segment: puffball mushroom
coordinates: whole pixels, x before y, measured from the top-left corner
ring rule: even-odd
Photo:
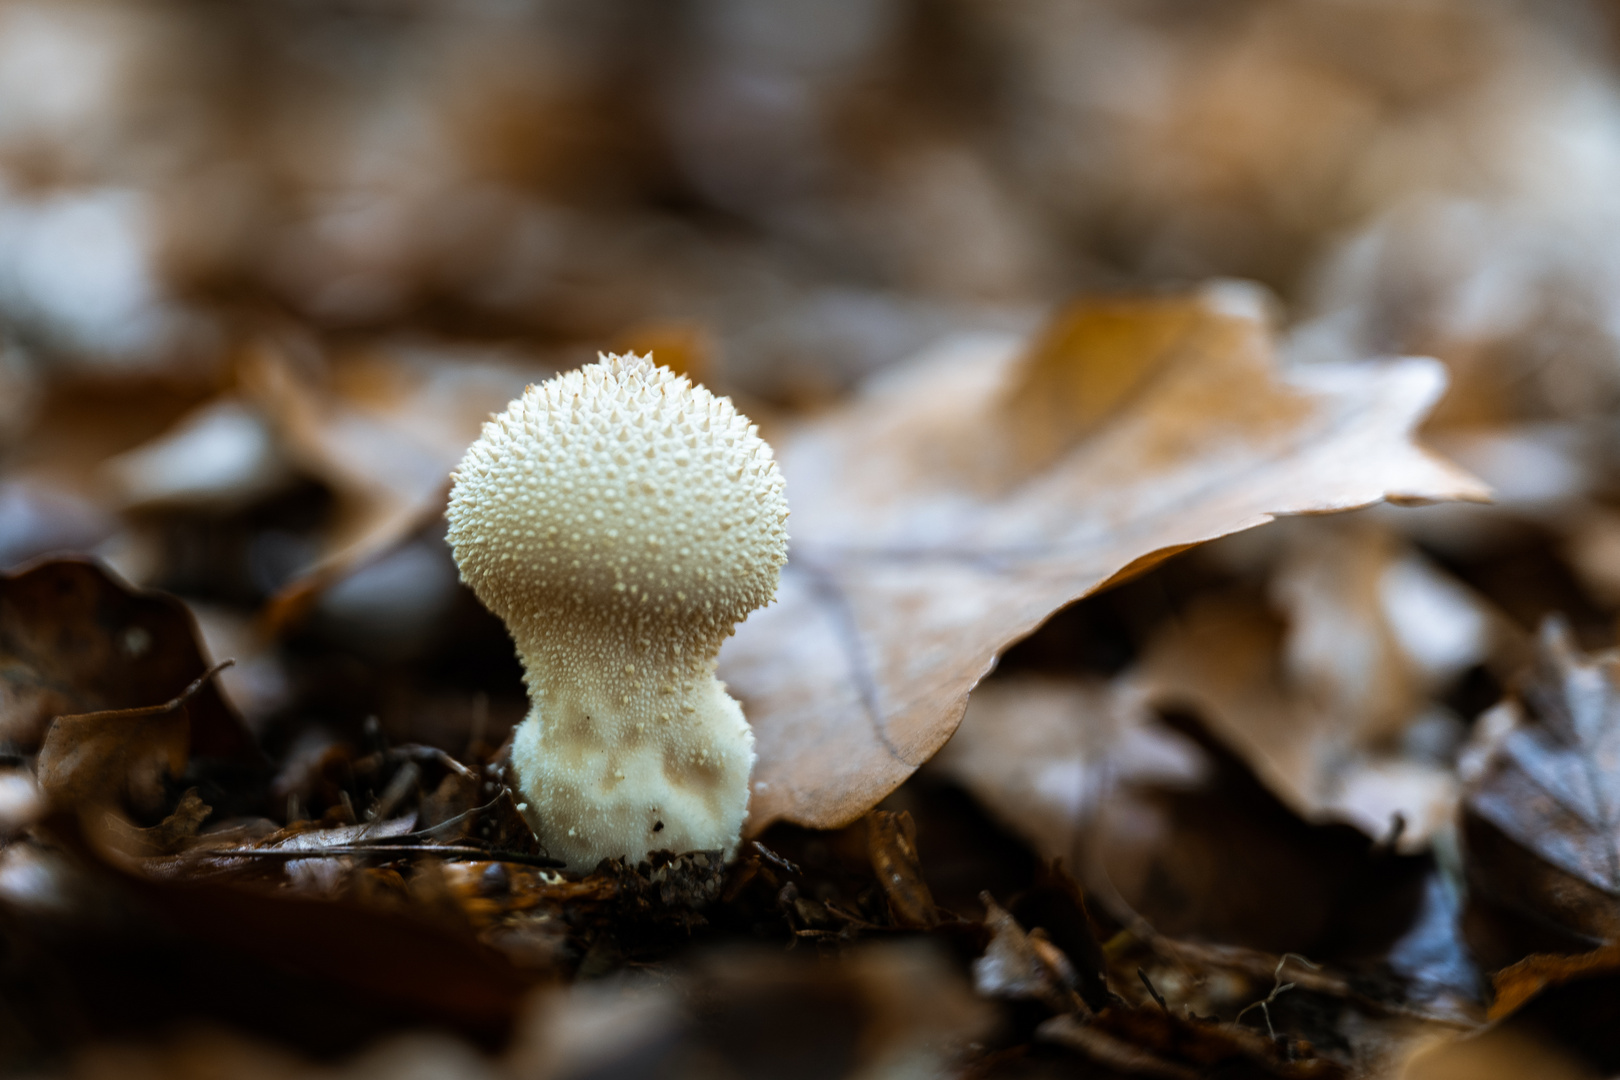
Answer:
[[[448,534],[462,578],[510,630],[522,662],[532,707],[514,736],[512,760],[528,819],[550,854],[580,868],[620,855],[638,861],[654,850],[736,850],[748,800],[754,738],[739,706],[714,675],[719,649],[739,621],[774,598],[786,551],[784,484],[769,447],[731,402],[643,357],[610,355],[527,390],[487,424],[453,475]]]

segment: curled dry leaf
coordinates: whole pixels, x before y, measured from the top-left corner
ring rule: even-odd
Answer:
[[[1132,681],[1144,702],[1194,711],[1290,808],[1309,821],[1345,821],[1377,840],[1397,834],[1401,851],[1425,849],[1435,830],[1449,826],[1458,794],[1451,759],[1464,730],[1461,721],[1432,707],[1432,697],[1464,670],[1490,656],[1497,642],[1509,640],[1504,623],[1461,585],[1405,547],[1394,535],[1366,521],[1297,522],[1271,585],[1274,607],[1243,597],[1203,596],[1156,635]]]
[[[124,799],[145,812],[157,808],[164,798],[164,777],[178,775],[186,764],[190,739],[189,704],[228,660],[199,676],[181,693],[166,703],[142,708],[120,709],[54,718],[37,757],[36,770],[40,787],[55,806],[66,808],[115,804]]]
[[[1493,979],[1494,997],[1489,1016],[1494,1021],[1510,1016],[1544,991],[1589,979],[1614,979],[1620,975],[1620,946],[1611,945],[1590,952],[1571,956],[1540,954],[1530,956],[1498,972]]]
[[[190,614],[179,600],[160,592],[132,590],[90,560],[63,559],[42,563],[11,575],[0,575],[0,737],[25,750],[37,748],[53,716],[153,707],[178,696],[208,668]],[[192,756],[253,762],[259,753],[236,712],[212,682],[207,682],[186,703],[190,731],[185,750]]]
[[[1088,1017],[1092,1011],[1076,991],[1079,979],[1069,958],[1055,946],[1040,928],[1027,933],[1014,917],[985,893],[981,898],[986,910],[984,925],[991,937],[982,955],[975,960],[972,967],[975,989],[981,996],[1035,1000],[1044,1003],[1054,1012],[1077,1012]]]
[[[975,691],[956,735],[928,766],[963,786],[1002,823],[1030,843],[1041,856],[1079,866],[1084,847],[1105,806],[1127,814],[1131,792],[1140,787],[1187,788],[1202,784],[1211,772],[1208,761],[1189,740],[1152,721],[1142,710],[1132,708],[1114,684],[1093,680],[1023,675],[992,680]]]
[[[868,816],[868,848],[874,874],[887,899],[890,912],[897,925],[925,929],[935,925],[939,919],[930,890],[923,877],[916,847],[916,825],[909,813],[874,810]]]
[[[1413,444],[1410,434],[1445,386],[1442,368],[1417,358],[1282,372],[1276,368],[1270,329],[1251,291],[1220,285],[1183,298],[1090,302],[1069,310],[1027,354],[1011,339],[959,339],[876,384],[853,404],[774,440],[788,485],[793,545],[777,604],[751,616],[721,654],[720,675],[743,701],[758,741],[750,830],[783,818],[819,828],[848,824],[896,787],[951,737],[972,688],[1005,649],[1065,604],[1199,543],[1289,514],[1342,510],[1383,500],[1483,499],[1483,485]]]
[[[1509,918],[1563,938],[1550,944],[1562,948],[1620,938],[1620,655],[1582,655],[1562,622],[1553,618],[1543,625],[1535,664],[1506,717],[1504,726],[1472,773],[1464,801],[1463,826],[1472,896]],[[1487,955],[1511,944],[1500,940],[1482,946]],[[1545,935],[1535,944],[1548,949]]]
[[[149,828],[139,829],[124,827],[121,823],[112,827],[124,834],[117,839],[127,841],[120,846],[136,855],[166,855],[178,852],[194,840],[201,825],[212,814],[212,808],[201,799],[196,788],[191,788],[184,792],[178,805],[161,823]]]
[[[960,783],[998,820],[1044,856],[1073,867],[1094,900],[1127,926],[1142,917],[1161,934],[1224,941],[1276,954],[1295,952],[1330,959],[1353,937],[1358,960],[1377,951],[1406,983],[1425,994],[1457,996],[1452,983],[1469,979],[1467,970],[1453,978],[1457,950],[1447,934],[1453,909],[1422,887],[1425,859],[1392,857],[1361,834],[1340,824],[1313,825],[1303,821],[1259,781],[1243,760],[1186,717],[1161,720],[1131,703],[1132,696],[1097,681],[1026,676],[993,679],[974,693],[959,732],[927,768]]]
[[[278,353],[265,348],[243,366],[242,378],[251,399],[265,412],[286,453],[297,466],[331,486],[337,497],[337,517],[316,561],[298,574],[271,602],[269,613],[272,626],[295,619],[323,588],[407,538],[442,512],[451,471],[486,419],[520,392],[529,374],[510,366],[461,356],[454,363],[425,353],[379,352],[348,358],[317,378]]]
[[[1612,1021],[1620,1007],[1620,948],[1611,946],[1575,956],[1536,954],[1496,973],[1495,998],[1490,1011],[1491,1026],[1473,1037],[1418,1048],[1400,1075],[1407,1080],[1449,1080],[1453,1077],[1486,1080],[1531,1077],[1562,1080],[1613,1076],[1620,1067],[1620,1035]]]

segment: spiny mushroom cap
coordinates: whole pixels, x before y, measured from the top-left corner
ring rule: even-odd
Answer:
[[[730,402],[641,356],[610,356],[532,387],[484,426],[455,473],[448,512],[449,536],[462,576],[483,602],[520,636],[520,625],[560,616],[675,625],[716,648],[735,623],[774,597],[786,547],[784,484],[769,447]]]

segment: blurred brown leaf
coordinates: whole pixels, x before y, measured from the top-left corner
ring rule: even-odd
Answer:
[[[1418,1049],[1400,1074],[1406,1080],[1513,1080],[1523,1077],[1569,1080],[1613,1076],[1620,1067],[1620,1042],[1612,1020],[1620,1011],[1620,948],[1612,946],[1576,956],[1535,954],[1497,973],[1494,980],[1495,998],[1490,1010],[1491,1026],[1474,1037]]]
[[[929,767],[958,780],[999,819],[1046,857],[1063,860],[1114,916],[1128,924],[1140,915],[1161,933],[1238,943],[1278,954],[1291,951],[1314,955],[1343,943],[1352,932],[1375,948],[1406,928],[1422,899],[1408,879],[1417,868],[1374,855],[1372,841],[1341,825],[1312,825],[1303,821],[1264,786],[1242,760],[1197,726],[1181,720],[1173,726],[1118,704],[1107,690],[1092,682],[1026,678],[993,680],[976,692],[958,735]]]
[[[1047,859],[1075,860],[1085,841],[1095,845],[1098,816],[1108,800],[1118,812],[1133,788],[1151,785],[1172,788],[1196,787],[1209,776],[1209,764],[1195,745],[1122,702],[1115,685],[1101,681],[1024,675],[992,679],[975,690],[958,731],[927,767],[963,785],[997,818]]]
[[[180,695],[160,705],[57,717],[52,721],[35,762],[39,785],[54,805],[64,808],[115,804],[126,797],[139,809],[148,812],[158,808],[163,800],[165,776],[178,776],[187,762],[190,739],[188,704],[228,660],[198,677]]]
[[[1532,955],[1498,972],[1493,979],[1494,997],[1489,1014],[1491,1020],[1499,1020],[1516,1012],[1531,999],[1545,990],[1590,977],[1620,975],[1620,946],[1608,946],[1591,952],[1570,956],[1543,954]]]
[[[1275,1041],[1258,1032],[1205,1019],[1179,1016],[1155,1004],[1136,1008],[1112,1007],[1084,1025],[1071,1015],[1056,1016],[1042,1024],[1038,1031],[1039,1038],[1074,1049],[1093,1061],[1126,1076],[1170,1080],[1194,1080],[1198,1077],[1229,1074],[1243,1076],[1333,1080],[1349,1075],[1342,1065],[1313,1055],[1311,1047],[1289,1040]]]
[[[273,627],[296,619],[321,589],[409,536],[441,513],[450,473],[484,421],[522,390],[527,375],[515,367],[460,357],[453,362],[429,353],[380,349],[349,357],[325,370],[312,371],[268,346],[252,354],[241,375],[251,398],[266,412],[290,459],[330,486],[338,497],[336,517],[314,564],[306,567],[272,599],[268,614]]]
[[[1481,484],[1412,444],[1411,433],[1445,385],[1439,365],[1418,359],[1278,372],[1269,328],[1253,293],[1221,285],[1182,298],[1080,305],[1043,339],[1047,351],[1023,355],[1007,340],[960,339],[876,384],[849,406],[788,433],[776,443],[792,507],[792,548],[777,604],[751,616],[721,655],[720,673],[743,703],[758,740],[750,830],[782,818],[817,827],[835,827],[859,817],[938,750],[955,730],[971,689],[1009,644],[1026,635],[1059,607],[1195,544],[1287,514],[1347,509],[1383,500],[1483,499]],[[1124,331],[1134,319],[1148,324],[1140,333]]]
[[[1485,612],[1458,585],[1401,548],[1385,532],[1364,528],[1309,530],[1272,582],[1286,604],[1287,619],[1255,599],[1203,594],[1154,638],[1132,682],[1147,703],[1193,711],[1292,809],[1308,820],[1348,822],[1378,840],[1397,830],[1401,851],[1423,850],[1436,830],[1449,826],[1457,794],[1451,762],[1443,751],[1426,755],[1421,740],[1407,738],[1424,724],[1444,725],[1445,717],[1424,713],[1432,694],[1445,680],[1484,656],[1491,640]],[[1427,636],[1414,644],[1402,638],[1410,626]],[[1414,617],[1405,617],[1398,604],[1419,605]]]
[[[163,593],[132,590],[91,561],[66,559],[46,562],[0,578],[0,737],[27,751],[38,746],[53,716],[144,708],[175,698],[207,669],[191,615],[180,601]],[[252,738],[229,703],[212,683],[207,683],[185,705],[190,730],[188,752],[193,756],[252,762],[259,758]]]
[[[608,351],[615,353],[652,354],[656,362],[697,383],[714,385],[716,344],[710,331],[701,323],[689,321],[669,321],[636,325],[618,335]]]
[[[1595,1080],[1598,1074],[1570,1058],[1567,1052],[1540,1039],[1528,1037],[1518,1033],[1489,1030],[1477,1036],[1440,1042],[1428,1041],[1416,1048],[1396,1073],[1402,1080],[1523,1080],[1532,1076],[1538,1080]]]
[[[874,810],[867,816],[869,853],[874,875],[887,898],[890,912],[897,925],[912,928],[929,928],[939,920],[931,892],[923,879],[916,844],[916,825],[909,813]]]
[[[973,964],[974,987],[981,996],[1040,1001],[1054,1012],[1077,1012],[1089,1016],[1090,1008],[1076,992],[1079,980],[1071,960],[1052,943],[1040,927],[1026,932],[1016,919],[986,893],[980,898],[986,909],[984,925],[991,938],[983,953]]]
[[[359,905],[347,897],[315,899],[204,880],[178,881],[149,876],[106,856],[69,821],[58,817],[49,822],[52,835],[88,862],[103,879],[107,895],[136,898],[142,918],[157,919],[176,940],[168,947],[187,956],[211,955],[215,972],[245,970],[240,976],[213,987],[221,1010],[251,1006],[262,1021],[294,1006],[264,1001],[269,985],[258,986],[255,973],[271,968],[284,979],[315,980],[351,1000],[356,1031],[413,1022],[444,1025],[474,1039],[496,1042],[504,1039],[517,1015],[522,996],[543,974],[518,968],[498,952],[478,942],[467,927],[435,917],[422,909],[388,910]],[[288,1033],[294,1043],[333,1036],[312,1031]],[[339,1027],[340,1038],[356,1038]]]
[[[1511,706],[1516,723],[1501,733],[1474,771],[1464,799],[1463,828],[1473,897],[1509,918],[1524,921],[1544,933],[1562,934],[1561,949],[1620,938],[1620,655],[1580,653],[1562,621],[1549,619],[1541,631],[1535,664]],[[1513,959],[1511,943],[1501,941],[1484,947],[1496,963]]]
[[[114,842],[136,855],[163,855],[176,853],[185,847],[195,838],[200,827],[213,811],[200,797],[196,788],[189,788],[182,796],[175,809],[156,826],[143,829],[129,829],[125,835]],[[120,819],[109,818],[109,823]]]

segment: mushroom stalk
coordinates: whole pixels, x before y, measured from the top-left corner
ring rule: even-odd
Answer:
[[[524,667],[532,708],[514,736],[513,763],[531,824],[550,853],[577,867],[620,855],[639,860],[655,849],[735,851],[746,810],[754,740],[740,708],[713,675],[719,648],[736,623],[773,598],[786,553],[786,505],[779,471],[758,432],[729,402],[642,358],[613,356],[532,387],[487,424],[455,473],[448,516],[450,540],[464,581],[509,627]]]

